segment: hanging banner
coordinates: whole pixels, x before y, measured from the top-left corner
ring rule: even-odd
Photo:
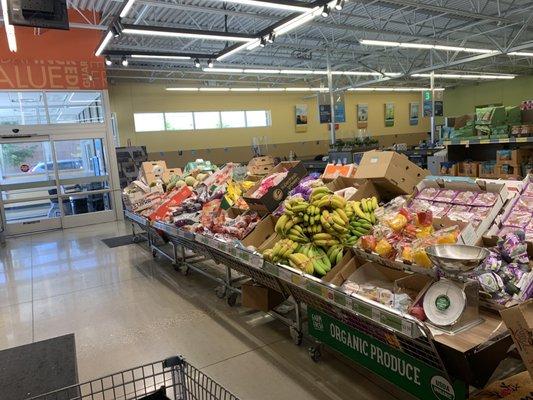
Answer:
[[[296,132],[306,132],[307,130],[308,116],[308,105],[306,104],[295,105]]]
[[[368,124],[368,104],[357,104],[357,128],[362,129],[367,128]]]
[[[335,123],[344,123],[346,118],[345,115],[345,107],[344,102],[340,103],[335,103],[334,107],[335,117]]]
[[[331,123],[331,108],[329,104],[320,104],[319,107],[319,120],[321,124],[324,123]]]
[[[385,103],[384,109],[385,121],[385,127],[390,127],[394,126],[394,114],[395,112],[394,107],[394,103]]]
[[[409,119],[410,125],[418,125],[419,115],[419,103],[410,103],[409,114]]]
[[[320,123],[331,123],[331,111],[330,98],[329,93],[321,93],[318,95],[319,113],[319,117]],[[344,123],[346,120],[345,109],[344,94],[336,94],[334,100],[335,123]]]

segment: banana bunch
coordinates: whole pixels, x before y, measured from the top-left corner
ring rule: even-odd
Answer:
[[[284,202],[285,212],[288,216],[298,216],[302,217],[307,210],[309,203],[304,200],[296,197],[288,199]]]
[[[331,265],[336,265],[342,258],[344,254],[343,250],[343,246],[339,244],[332,246],[328,249],[327,254],[327,256],[329,260]]]
[[[339,244],[340,243],[338,239],[333,235],[330,233],[319,233],[314,235],[313,234],[312,240],[313,238],[313,244],[317,246],[326,247],[334,246]]]
[[[348,201],[345,209],[347,217],[349,214],[349,228],[350,236],[345,243],[348,246],[353,246],[359,237],[370,233],[374,224],[376,223],[376,219],[374,212],[378,207],[377,197],[361,199],[360,201]]]
[[[301,226],[296,224],[297,225],[293,225],[286,233],[286,236],[293,241],[299,243],[308,243],[311,241],[310,240],[306,235]]]
[[[321,216],[320,220],[323,227],[325,231],[331,234],[336,235],[346,235],[349,231],[347,227],[349,223],[349,219],[342,209],[337,209],[330,212],[329,210],[323,210]]]
[[[309,258],[311,262],[313,269],[313,273],[319,276],[324,276],[327,272],[331,270],[331,262],[325,251],[317,247],[312,244],[309,244],[300,246],[299,253],[303,254]]]
[[[277,262],[288,258],[288,256],[294,253],[298,248],[299,244],[289,239],[282,239],[275,244],[273,248],[265,250],[263,254],[264,259],[273,263],[277,263]]]
[[[309,274],[313,274],[314,270],[313,264],[311,259],[307,255],[300,253],[293,253],[288,256],[289,264],[292,268],[298,269],[304,272]]]
[[[327,194],[323,196],[322,195],[319,199],[311,201],[311,205],[312,204],[321,209],[327,208],[330,209],[343,209],[346,205],[346,201],[343,197],[333,194]]]
[[[316,206],[320,200],[326,196],[332,195],[333,193],[325,186],[321,186],[313,189],[310,196],[309,201],[311,203],[315,205]]]

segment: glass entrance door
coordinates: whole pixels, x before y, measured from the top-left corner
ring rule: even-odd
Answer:
[[[0,139],[0,214],[5,232],[9,235],[51,229],[61,228],[61,214],[57,212],[59,203],[57,173],[55,159],[51,142],[49,137],[40,136],[39,138],[11,139]]]

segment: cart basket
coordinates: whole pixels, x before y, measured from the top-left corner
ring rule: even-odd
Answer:
[[[144,365],[87,382],[67,387],[34,397],[27,400],[176,400],[239,400],[239,399],[199,370],[187,363],[182,356],[176,356],[164,360]]]

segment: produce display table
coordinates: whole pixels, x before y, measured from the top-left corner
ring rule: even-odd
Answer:
[[[190,268],[219,283],[223,289],[217,291],[217,295],[227,298],[229,305],[234,305],[239,289],[234,285],[245,277],[294,299],[296,306],[294,320],[278,315],[288,324],[295,343],[300,344],[305,330],[316,344],[310,348],[310,355],[315,362],[320,358],[322,345],[326,345],[415,396],[421,398],[464,399],[468,397],[468,384],[483,385],[504,357],[511,343],[510,335],[498,316],[490,313],[482,313],[483,323],[468,330],[452,335],[435,331],[424,322],[361,296],[345,294],[339,287],[285,265],[277,265],[264,261],[260,254],[210,237],[185,231],[161,222],[149,224],[128,211],[125,218],[137,224],[150,235],[158,231],[164,233],[176,250],[171,260],[183,270]],[[218,278],[195,266],[192,257],[185,257],[185,248],[225,266],[226,270],[226,279]],[[306,310],[307,328],[303,326],[302,310]],[[236,279],[232,279],[231,270],[243,276]]]

